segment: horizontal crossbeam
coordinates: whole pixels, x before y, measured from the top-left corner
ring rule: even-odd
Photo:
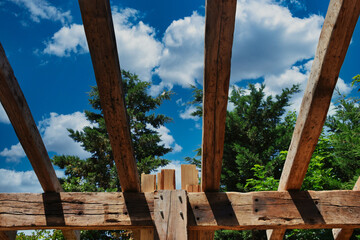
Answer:
[[[238,230],[259,229],[302,228],[306,229],[313,228],[360,228],[360,191],[343,191],[265,192],[237,193],[187,193],[190,207],[187,214],[189,230],[205,230],[228,229]],[[0,194],[0,231],[31,229],[83,229],[85,230],[154,228],[155,214],[162,214],[154,210],[154,205],[160,198],[154,193],[61,193],[30,194],[26,193],[16,193]]]

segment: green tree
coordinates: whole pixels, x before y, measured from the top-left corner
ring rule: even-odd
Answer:
[[[91,153],[91,157],[85,159],[81,159],[77,156],[54,156],[52,160],[55,165],[65,170],[65,177],[61,180],[64,191],[79,192],[87,191],[92,192],[102,192],[121,191],[117,173],[107,132],[101,106],[97,87],[93,87],[89,94],[89,101],[94,111],[85,111],[86,117],[93,125],[85,127],[82,131],[76,131],[68,129],[70,136],[74,141],[79,142],[84,149]],[[153,97],[148,94],[150,83],[139,80],[137,76],[123,70],[122,75],[125,97],[125,101],[129,117],[133,147],[139,173],[149,173],[160,166],[166,165],[169,161],[163,158],[165,154],[170,152],[171,150],[160,143],[161,139],[155,129],[172,120],[163,114],[155,114],[154,111],[166,100],[170,99],[171,92],[165,91],[160,95]],[[82,239],[129,239],[129,232],[114,231],[82,231],[81,235]]]

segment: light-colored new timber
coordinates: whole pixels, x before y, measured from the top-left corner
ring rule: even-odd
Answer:
[[[122,191],[127,192],[140,192],[140,182],[133,150],[129,124],[125,103],[122,85],[122,79],[114,31],[109,0],[95,0],[93,1],[79,0],[80,9],[94,70],[105,121],[119,178]]]
[[[356,0],[331,0],[329,6],[321,33],[310,75],[303,99],[286,160],[281,177],[278,190],[296,190],[301,188],[311,158],[324,124],[332,96],[339,74],[342,65],[360,12],[360,1]],[[283,239],[283,235],[275,231],[268,231],[268,239],[274,240]]]
[[[59,192],[63,190],[57,177],[44,144],[41,137],[23,93],[20,87],[9,62],[7,58],[4,49],[0,43],[0,100],[4,108],[20,142],[32,166],[44,192]],[[63,233],[67,240],[79,239],[79,232],[71,231],[64,231]],[[16,235],[16,232],[11,233],[7,232],[3,237]]]
[[[354,229],[350,228],[346,228],[341,229],[333,229],[333,232],[334,240],[349,240],[353,233]],[[360,176],[354,186],[353,191],[360,191]]]
[[[205,43],[204,68],[204,86],[203,109],[202,157],[202,190],[206,192],[209,191],[218,191],[220,186],[220,179],[222,164],[223,149],[225,132],[225,124],[229,86],[234,25],[235,24],[236,0],[206,0]]]
[[[199,184],[198,171],[196,168],[196,165],[190,164],[182,164],[181,167],[181,189],[186,190],[186,185],[197,185]]]
[[[190,209],[187,213],[188,218],[188,230],[210,230],[227,229],[240,230],[261,229],[328,228],[360,228],[360,191],[343,190],[339,191],[278,192],[224,193],[187,193]],[[64,192],[60,193],[38,194],[16,193],[0,194],[0,231],[31,229],[85,229],[99,230],[154,228],[154,215],[160,214],[159,209],[154,213],[154,193],[69,193]]]
[[[160,190],[174,190],[176,189],[175,174],[175,169],[162,169],[161,172],[161,176],[160,178],[161,182],[160,186],[161,186]]]

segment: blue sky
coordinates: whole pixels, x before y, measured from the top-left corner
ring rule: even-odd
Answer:
[[[50,156],[57,154],[72,154],[84,157],[89,155],[67,136],[67,127],[80,130],[89,123],[82,112],[89,107],[86,94],[95,83],[94,75],[84,33],[79,9],[77,1],[19,0],[0,0],[0,41],[4,48],[42,135]],[[190,116],[192,108],[184,104],[191,99],[190,84],[202,86],[204,27],[204,1],[143,1],[111,1],[121,67],[126,70],[137,73],[143,81],[153,81],[153,87],[149,90],[150,94],[159,94],[165,89],[170,89],[175,93],[170,101],[165,103],[158,111],[172,117],[174,121],[157,130],[162,134],[163,143],[173,148],[174,152],[165,157],[174,161],[169,167],[177,168],[186,155],[192,157],[196,148],[201,145],[201,120]],[[270,95],[280,93],[281,89],[298,82],[304,90],[329,1],[269,0],[238,0],[232,62],[231,85],[243,87],[249,82],[266,84],[266,93]],[[0,192],[41,192],[40,186],[23,151],[2,107],[0,107]],[[360,29],[357,25],[341,72],[337,87],[345,94],[355,94],[349,84],[353,76],[360,73],[358,58],[360,51]],[[298,110],[303,92],[293,97],[293,105],[288,110]],[[63,173],[58,171],[59,177]]]

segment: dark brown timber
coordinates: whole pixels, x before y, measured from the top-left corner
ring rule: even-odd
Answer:
[[[93,1],[79,0],[80,9],[95,74],[100,97],[101,104],[112,149],[122,190],[125,192],[140,192],[140,182],[132,145],[129,123],[124,98],[121,73],[112,18],[109,0],[95,0]]]
[[[310,75],[305,93],[303,99],[285,164],[280,181],[278,190],[296,190],[301,188],[311,158],[324,124],[332,96],[339,74],[342,65],[360,12],[360,1],[356,0],[331,0],[329,6],[321,33]],[[283,234],[275,233],[268,231],[268,240],[283,239]]]
[[[205,44],[204,73],[203,121],[202,150],[202,191],[218,191],[220,186],[220,179],[222,163],[223,150],[225,131],[225,124],[229,86],[233,37],[236,7],[236,0],[206,0],[206,7]]]

